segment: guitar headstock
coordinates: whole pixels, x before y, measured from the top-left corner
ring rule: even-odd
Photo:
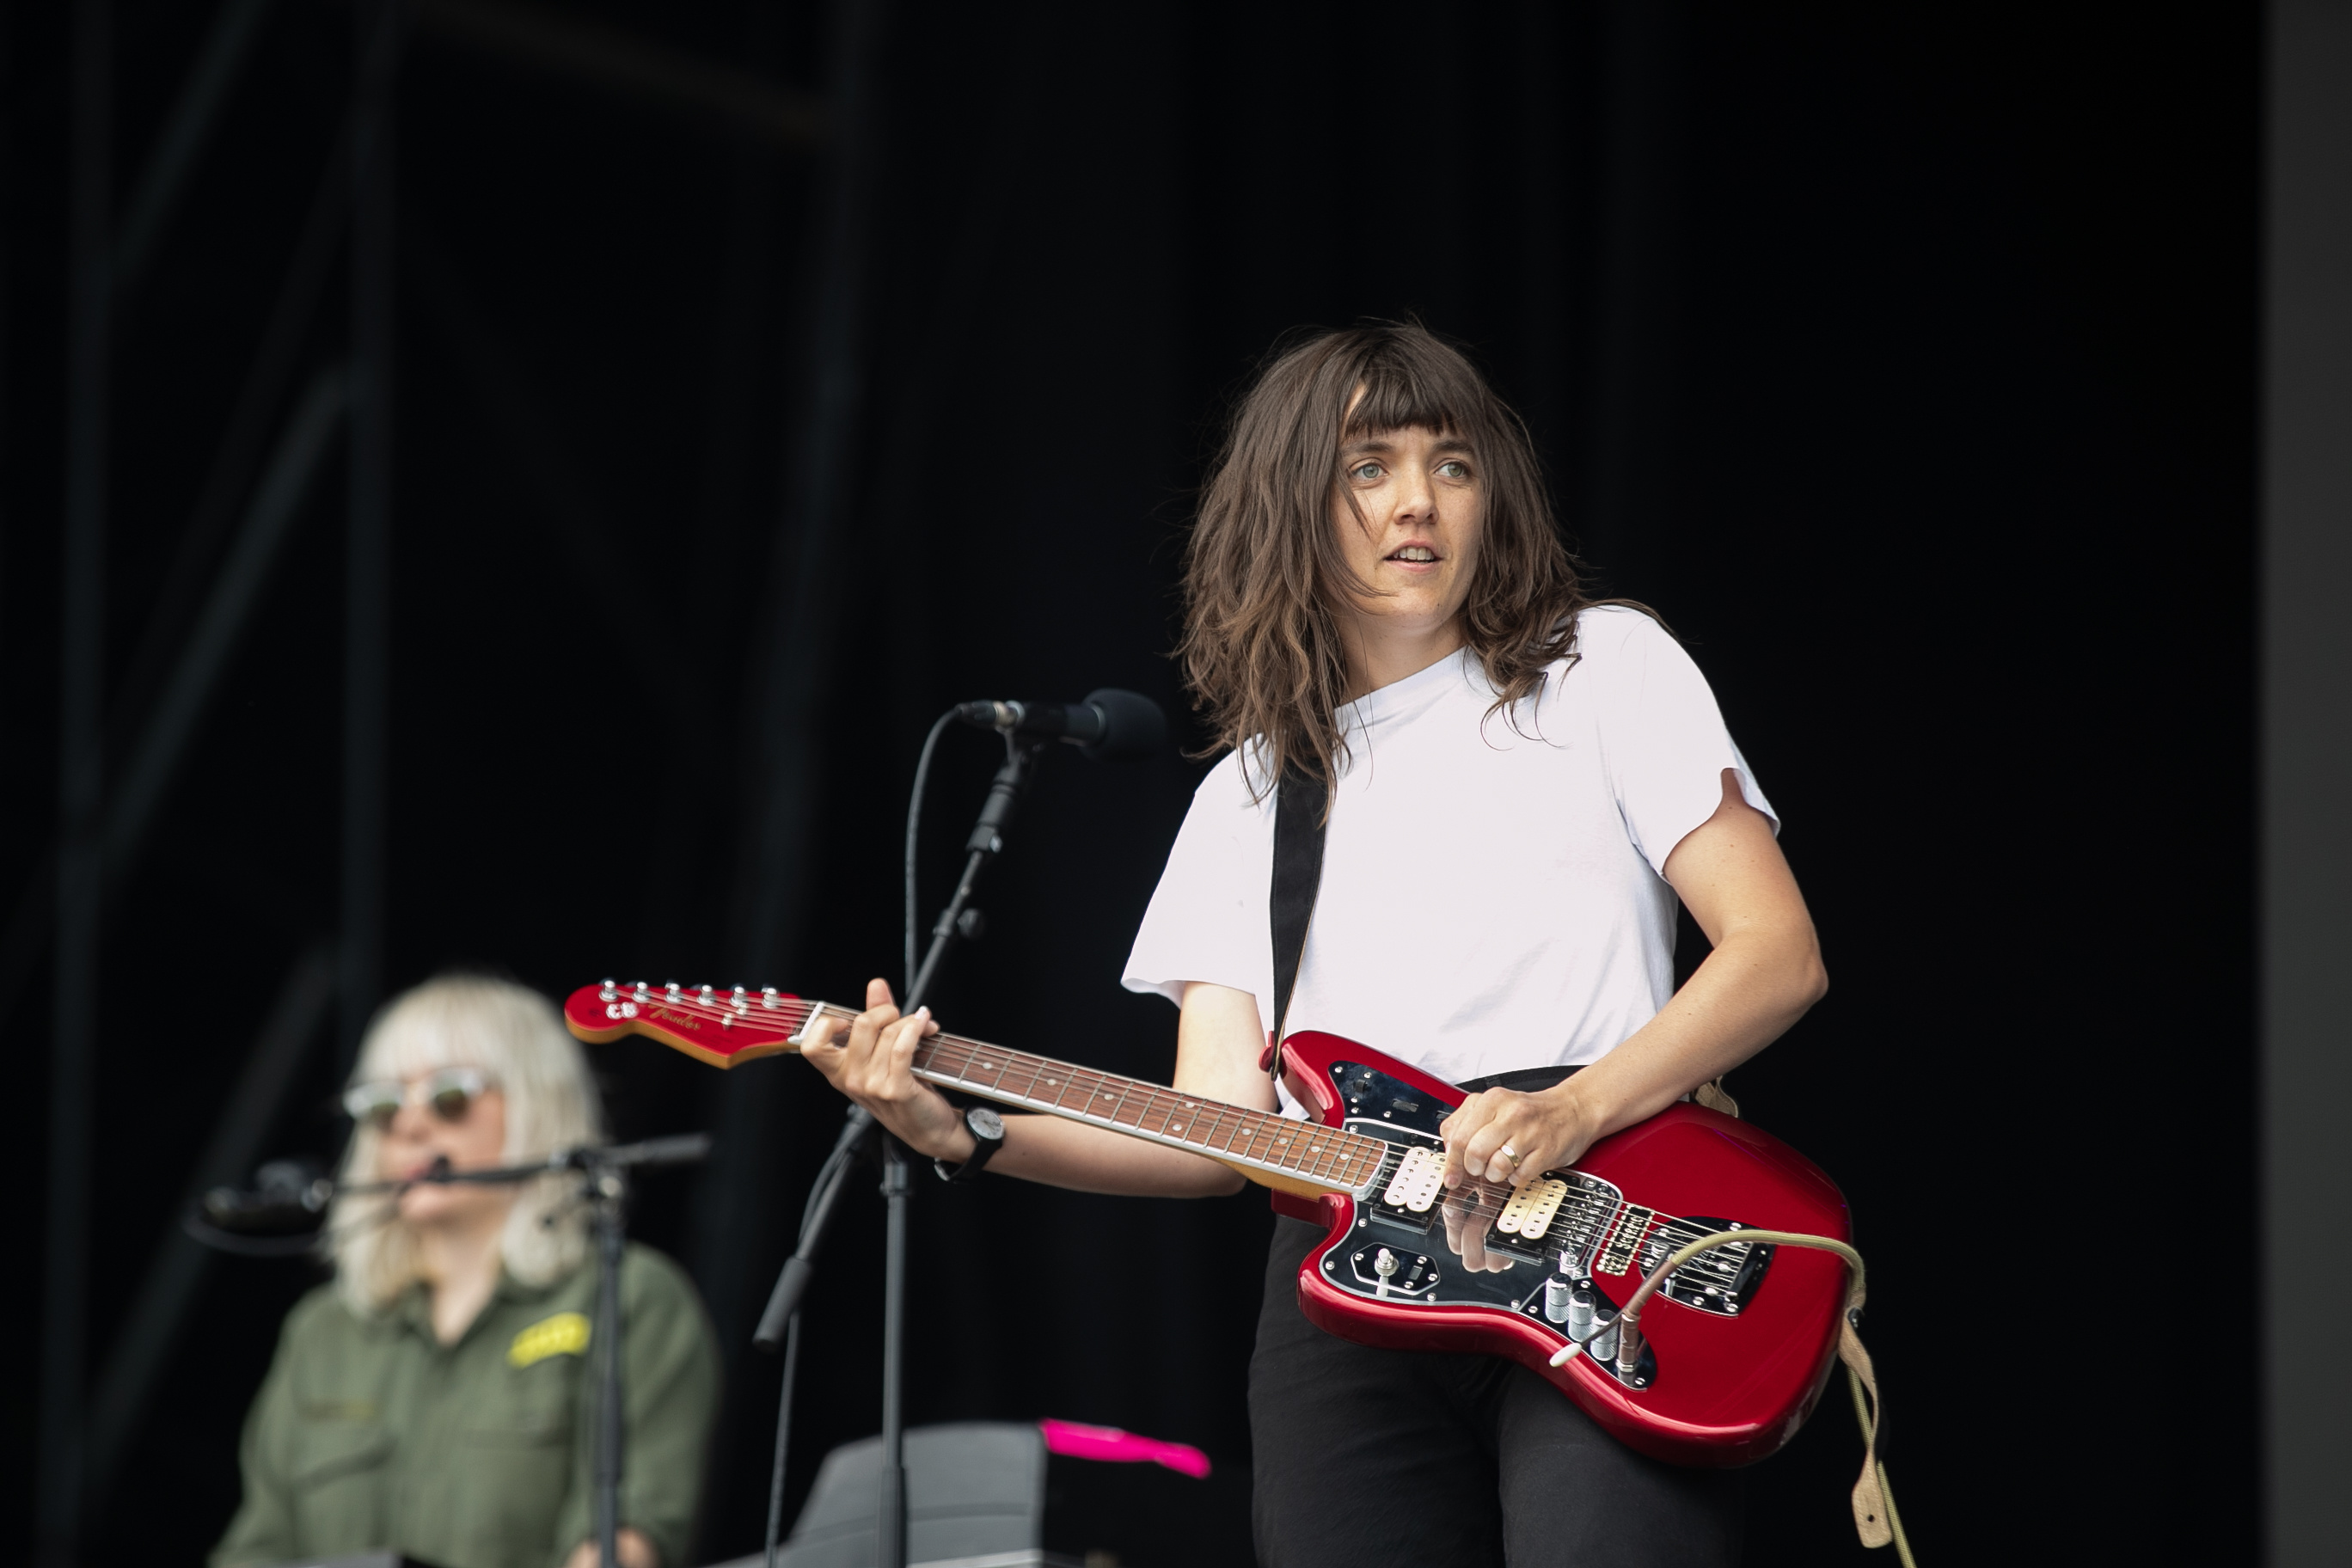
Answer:
[[[602,1043],[631,1033],[653,1038],[720,1068],[765,1057],[797,1050],[799,1031],[822,1005],[768,988],[758,990],[620,984],[611,980],[576,989],[563,1003],[564,1022],[583,1040]]]

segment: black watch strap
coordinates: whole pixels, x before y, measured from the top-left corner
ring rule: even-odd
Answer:
[[[998,1112],[985,1106],[974,1106],[964,1111],[965,1126],[975,1141],[975,1148],[971,1157],[960,1165],[951,1167],[943,1160],[934,1159],[934,1173],[944,1182],[965,1183],[976,1179],[1004,1142],[1003,1122]]]

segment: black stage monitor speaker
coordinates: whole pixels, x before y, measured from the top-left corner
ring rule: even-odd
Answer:
[[[906,1434],[908,1563],[929,1568],[970,1564],[970,1568],[1034,1568],[1072,1562],[1046,1556],[1042,1550],[1047,1455],[1040,1430],[1032,1424],[973,1422],[912,1427]],[[873,1568],[881,1441],[877,1437],[840,1446],[828,1454],[779,1560],[784,1568]]]

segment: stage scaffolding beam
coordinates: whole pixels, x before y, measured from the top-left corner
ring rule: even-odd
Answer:
[[[71,16],[68,344],[63,531],[60,588],[59,808],[53,1026],[35,1542],[36,1560],[47,1568],[67,1568],[79,1555],[81,1521],[92,1084],[97,1046],[97,952],[101,922],[107,438],[110,303],[108,235],[110,197],[111,18],[109,0],[76,0]]]
[[[248,508],[243,525],[137,747],[129,752],[106,818],[103,865],[110,874],[141,841],[215,690],[344,415],[347,395],[346,374],[339,365],[320,372],[296,408]]]
[[[135,1294],[90,1399],[86,1490],[92,1504],[101,1500],[173,1347],[214,1254],[186,1236],[179,1222],[185,1208],[214,1186],[247,1180],[297,1078],[306,1049],[333,1009],[336,967],[331,949],[322,942],[301,954],[290,969],[251,1047],[246,1068],[222,1106],[221,1115]]]
[[[824,130],[824,107],[816,99],[779,86],[752,72],[705,59],[627,33],[559,12],[498,0],[418,0],[415,21],[420,31],[440,41],[501,58],[651,105],[688,114],[721,130],[782,149],[804,149],[816,145]]]
[[[405,15],[403,0],[359,0],[353,10],[355,64],[351,277],[352,400],[347,540],[338,1060],[345,1068],[352,1061],[381,988],[388,750],[388,673],[393,464],[395,94]]]
[[[809,265],[783,498],[765,602],[781,606],[752,647],[751,728],[758,745],[745,801],[746,872],[735,902],[733,955],[738,984],[759,984],[783,972],[799,947],[813,890],[814,822],[826,749],[814,742],[843,595],[836,576],[847,525],[864,387],[862,349],[870,218],[878,154],[875,136],[877,79],[887,0],[835,0],[828,99],[835,119],[816,189],[815,251]],[[753,1276],[768,1258],[761,1233],[776,1213],[749,1169],[775,1149],[762,1124],[772,1112],[763,1078],[761,1092],[722,1096],[720,1156],[703,1184],[709,1226],[697,1249],[701,1281],[730,1356],[748,1340],[763,1282]]]
[[[152,253],[154,243],[170,216],[248,54],[272,0],[223,0],[117,226],[110,283],[118,297],[128,293]]]
[[[349,125],[334,148],[256,355],[166,578],[166,585],[111,700],[104,742],[107,752],[139,756],[151,749],[160,689],[185,660],[194,620],[220,595],[219,572],[205,575],[270,435],[273,420],[297,370],[305,337],[341,245],[349,183]],[[0,936],[0,1019],[12,1015],[24,984],[34,973],[54,926],[57,854],[54,843],[26,882],[25,893]],[[144,833],[126,830],[118,802],[110,804],[105,836],[105,888],[121,886],[144,847]],[[255,519],[248,500],[243,527]]]
[[[2342,1332],[2342,1302],[2352,1287],[2352,1158],[2347,1158],[2341,1108],[2352,1091],[2352,1055],[2345,1050],[2344,956],[2352,941],[2352,622],[2342,603],[2352,563],[2352,8],[2325,0],[2274,0],[2269,8],[2260,577],[2260,1099],[2265,1288],[2261,1291],[2265,1539],[2263,1560],[2280,1568],[2314,1568],[2344,1561],[2342,1491],[2352,1451],[2344,1409],[2352,1399],[2352,1352]]]

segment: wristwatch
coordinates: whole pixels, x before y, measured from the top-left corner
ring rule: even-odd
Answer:
[[[984,1106],[968,1108],[964,1113],[964,1125],[976,1142],[972,1154],[960,1165],[951,1167],[943,1159],[934,1159],[934,1173],[944,1182],[965,1183],[975,1179],[1004,1142],[1003,1121],[998,1111]]]

